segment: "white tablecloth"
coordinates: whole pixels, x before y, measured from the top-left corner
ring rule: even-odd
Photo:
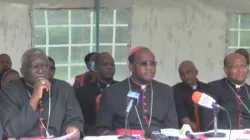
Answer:
[[[233,130],[231,131],[231,135],[230,140],[238,140],[242,139],[246,140],[250,140],[250,134],[242,134],[246,131],[249,131],[250,133],[250,129],[245,129],[243,130]],[[94,136],[88,136],[83,139],[86,140],[117,140],[118,135],[112,135],[110,136],[98,136],[100,137]],[[161,129],[162,133],[168,136],[176,136],[180,137],[179,132],[179,130],[175,129]],[[207,140],[229,140],[229,135],[230,131],[228,130],[219,129],[218,132],[222,132],[226,134],[226,137],[222,138],[210,138]],[[200,132],[198,133],[193,133],[196,134],[203,134],[208,132]],[[211,131],[207,131],[209,132],[213,132],[212,129]]]

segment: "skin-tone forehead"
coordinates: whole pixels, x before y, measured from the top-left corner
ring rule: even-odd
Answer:
[[[40,59],[45,62],[48,63],[49,63],[49,59],[48,58],[45,54],[41,53],[37,53],[39,54],[32,54],[28,56],[27,55],[27,60],[26,65],[32,65],[36,59]]]
[[[152,58],[154,61],[155,57],[154,55],[148,48],[144,48],[140,50],[135,53],[135,60],[140,61],[140,60]]]
[[[185,69],[192,69],[192,70],[196,69],[196,68],[193,62],[188,60],[181,62],[179,66],[179,71],[181,71]]]
[[[245,58],[243,58],[245,57],[240,54],[236,53],[231,53],[233,54],[228,54],[230,55],[226,56],[226,60],[227,64],[229,64],[235,62],[235,60],[239,60],[239,59],[245,62],[246,62]]]
[[[113,60],[112,56],[108,53],[101,53],[99,57],[99,61],[102,62],[103,62],[107,59],[112,59]]]
[[[0,55],[0,59],[1,59],[5,58],[10,59],[10,56],[6,55]]]

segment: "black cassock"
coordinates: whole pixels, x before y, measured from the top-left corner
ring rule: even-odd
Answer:
[[[81,109],[84,119],[84,131],[85,135],[93,135],[97,134],[95,132],[96,112],[96,99],[98,95],[102,94],[102,91],[109,85],[98,82],[90,82],[88,83],[87,83],[83,86],[77,89],[76,90],[76,97],[80,105]],[[118,83],[117,82],[117,81],[113,81],[112,84]]]
[[[239,129],[250,128],[250,111],[249,113],[250,105],[250,86],[246,84],[236,86],[238,85],[233,84],[228,80],[225,78],[209,83],[210,87],[212,88],[212,92],[211,96],[212,96],[216,99],[217,103],[227,109],[229,113],[229,115],[231,119],[232,125],[232,129]],[[227,129],[229,129],[229,121],[227,115],[225,111],[220,111],[218,115],[218,128]]]
[[[132,109],[128,118],[129,122],[130,129],[141,129],[140,119],[144,130],[150,125],[151,127],[164,128],[178,128],[177,114],[176,113],[175,104],[173,95],[173,91],[171,87],[165,84],[156,81],[152,81],[152,87],[151,84],[146,86],[146,90],[141,91],[141,86],[136,84],[131,80],[130,81],[131,87],[131,91],[140,93],[140,100],[137,106],[138,113],[140,118],[139,120],[135,108]],[[127,95],[130,90],[129,83],[128,79],[125,80],[119,83],[115,84],[110,87],[105,89],[103,94],[100,111],[97,116],[97,123],[96,121],[97,133],[100,135],[109,135],[114,134],[114,131],[120,128],[125,128],[125,112],[128,100],[127,99]],[[150,124],[151,105],[152,93],[153,94],[152,115],[151,122]]]
[[[44,118],[42,121],[46,129],[48,121],[49,100],[49,96],[48,92],[44,92],[41,100],[44,111],[40,113],[41,106],[39,104],[36,111],[33,110],[29,102],[30,98],[29,93],[32,97],[33,89],[29,87],[24,83],[23,79],[14,81],[5,87],[1,89],[0,96],[0,118],[3,125],[4,132],[6,137],[13,137],[17,138],[24,137],[37,137],[41,136],[41,131],[44,136],[46,136],[45,128],[40,129],[40,118]],[[74,126],[78,128],[80,132],[83,132],[83,119],[80,107],[75,97],[74,89],[66,82],[60,80],[52,79],[51,82],[51,113],[50,113],[48,130],[50,135],[58,136],[65,135],[67,127]]]
[[[206,131],[209,123],[212,120],[209,120],[205,119],[210,110],[206,108],[202,107],[198,105],[195,106],[195,105],[192,100],[192,96],[195,91],[203,92],[207,94],[210,93],[210,89],[208,85],[205,83],[198,81],[198,83],[195,87],[194,85],[193,87],[182,82],[177,84],[173,86],[174,94],[176,105],[177,114],[179,119],[180,128],[182,127],[181,122],[181,120],[185,118],[189,118],[192,122],[197,123],[195,122],[199,123],[199,125],[195,124],[201,128],[198,128],[198,130],[202,131]],[[197,107],[197,117],[196,119],[195,112],[195,107]]]

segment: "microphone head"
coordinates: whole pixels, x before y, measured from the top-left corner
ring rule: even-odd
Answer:
[[[138,104],[139,104],[140,94],[136,92],[129,91],[127,95],[127,96],[129,100],[132,99],[137,100],[133,102],[135,103]]]
[[[200,100],[203,93],[199,92],[200,91],[195,91],[192,95],[192,101],[197,104],[198,104]]]
[[[144,137],[147,138],[152,138],[152,133],[159,132],[157,133],[161,133],[161,129],[159,127],[149,126],[151,127],[147,127],[144,132]]]
[[[193,133],[193,132],[190,125],[188,124],[184,124],[181,129],[180,131],[180,135],[185,137],[187,133]]]

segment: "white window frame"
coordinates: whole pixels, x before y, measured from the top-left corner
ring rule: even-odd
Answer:
[[[48,11],[44,11],[45,25],[35,25],[35,29],[40,28],[45,28],[46,32],[46,44],[44,45],[35,45],[35,47],[44,48],[45,48],[47,56],[49,54],[48,50],[52,47],[69,47],[69,51],[68,62],[67,64],[56,64],[56,67],[68,67],[68,79],[65,80],[69,80],[73,77],[77,75],[75,74],[71,75],[71,66],[81,66],[85,67],[84,59],[83,61],[82,59],[82,63],[72,63],[71,60],[71,47],[78,46],[85,46],[90,47],[90,52],[93,52],[95,44],[94,42],[93,44],[93,34],[94,34],[93,30],[95,26],[94,19],[94,11],[91,11],[90,19],[90,24],[72,24],[71,21],[71,10],[68,10],[68,24],[56,25],[48,25]],[[57,44],[59,45],[53,44],[54,45],[49,44],[49,28],[55,28],[57,27],[68,27],[69,39],[69,43],[67,44]],[[80,44],[72,44],[71,41],[71,31],[72,27],[90,27],[90,43]],[[99,46],[112,46],[112,57],[115,58],[115,51],[116,46],[122,46],[127,47],[128,44],[126,43],[117,43],[115,42],[116,34],[116,28],[119,27],[128,27],[128,24],[117,24],[116,21],[116,10],[114,10],[113,13],[113,23],[111,24],[101,24],[100,23],[99,28],[104,27],[113,27],[113,35],[112,42],[110,43],[99,43]],[[122,65],[127,65],[127,62],[115,62],[116,67],[117,66]]]
[[[238,46],[228,46],[229,49],[240,49],[238,48],[250,49],[250,46],[242,46],[240,45],[241,37],[241,31],[250,31],[250,27],[249,29],[242,29],[241,26],[241,18],[242,14],[238,14],[237,17],[238,15],[237,28],[230,28],[229,26],[229,31],[237,31],[238,33],[237,38],[238,36],[237,45]]]

